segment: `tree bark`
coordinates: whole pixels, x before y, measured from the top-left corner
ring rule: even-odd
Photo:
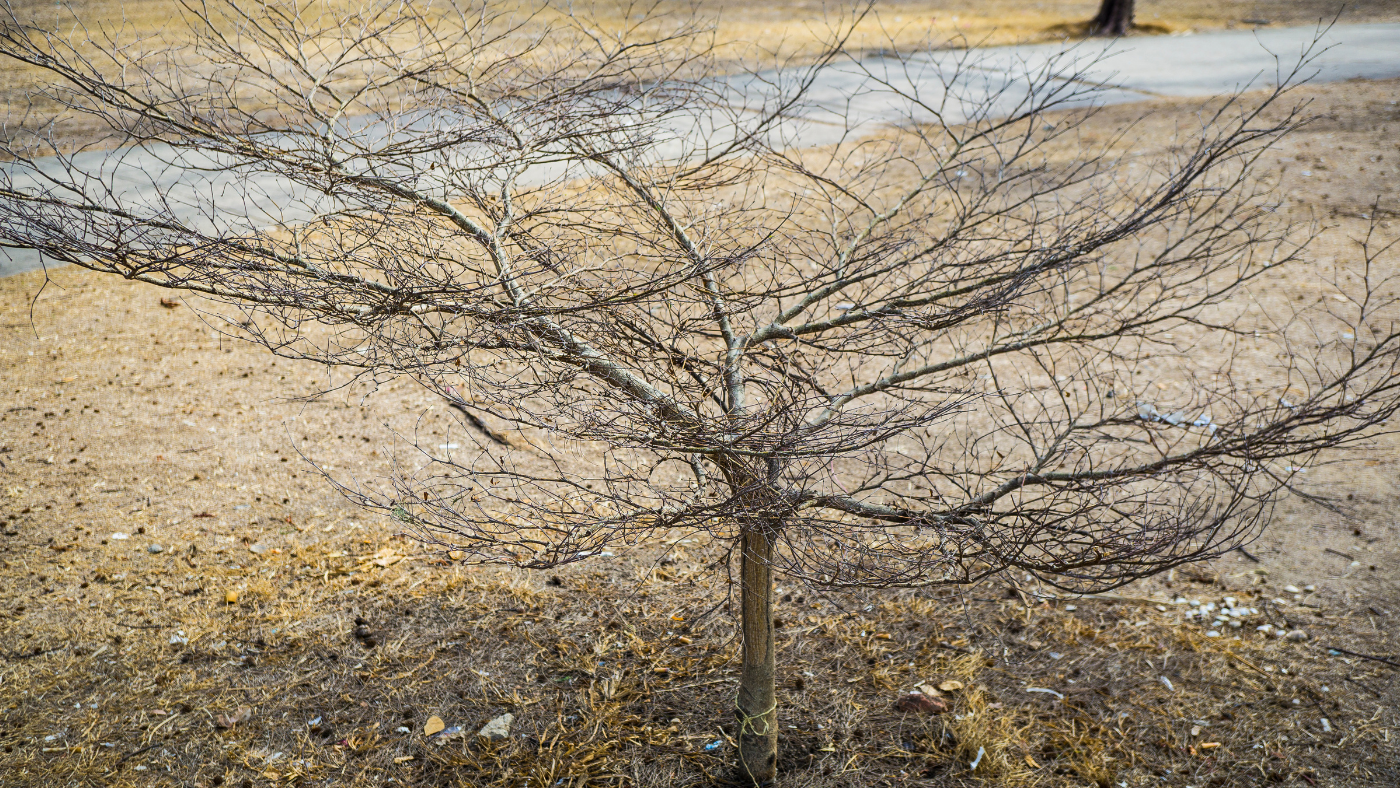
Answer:
[[[762,522],[743,531],[741,577],[743,655],[736,713],[739,723],[738,740],[741,767],[756,786],[771,783],[776,777],[777,739],[775,685],[775,660],[772,591],[772,562],[774,533]]]
[[[1089,31],[1090,35],[1109,36],[1119,36],[1126,35],[1133,27],[1134,8],[1135,0],[1103,0],[1097,15],[1089,22]]]

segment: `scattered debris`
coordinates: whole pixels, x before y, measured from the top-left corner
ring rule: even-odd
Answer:
[[[463,728],[459,726],[451,726],[430,737],[431,741],[440,746],[444,745],[449,741],[463,736],[464,732]]]
[[[424,726],[424,734],[428,736],[434,735],[444,730],[446,726],[442,719],[435,715],[429,717]]]
[[[939,690],[946,692],[951,692],[963,689],[964,686],[962,682],[955,680],[945,680],[937,685]]]
[[[146,548],[148,553],[153,554],[159,554],[164,552],[164,547],[159,544],[151,544]]]
[[[985,755],[985,748],[979,746],[976,758],[970,763],[970,770],[975,771]]]

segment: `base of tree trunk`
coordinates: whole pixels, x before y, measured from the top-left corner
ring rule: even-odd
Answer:
[[[778,730],[776,722],[775,665],[772,601],[772,579],[773,533],[760,527],[747,529],[742,539],[741,587],[743,651],[740,684],[736,705],[737,736],[741,772],[755,785],[766,785],[776,780]]]
[[[1120,36],[1128,34],[1134,28],[1134,0],[1104,0],[1097,14],[1088,24],[1088,34],[1096,36]]]

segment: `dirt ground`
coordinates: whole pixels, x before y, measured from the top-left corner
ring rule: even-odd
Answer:
[[[292,365],[221,338],[201,321],[197,301],[161,303],[165,293],[69,268],[0,280],[0,785],[237,786],[269,785],[694,786],[727,784],[733,752],[732,704],[738,668],[721,554],[711,545],[651,544],[553,574],[461,567],[343,504],[312,466],[368,479],[409,458],[391,439],[396,429],[452,440],[446,413],[408,383],[306,398],[338,381],[319,368]],[[1400,552],[1397,548],[1400,441],[1386,436],[1346,464],[1309,468],[1305,491],[1334,499],[1329,508],[1296,497],[1281,502],[1263,539],[1225,558],[1095,598],[1046,601],[994,582],[971,589],[850,594],[784,587],[779,610],[783,786],[957,785],[1134,786],[1391,786],[1399,784]],[[1400,238],[1394,184],[1400,168],[1400,82],[1354,82],[1301,90],[1317,119],[1268,158],[1291,217],[1320,223],[1306,274],[1259,284],[1258,298],[1327,298],[1325,282],[1356,260],[1354,240],[1378,212],[1380,237]],[[1195,104],[1176,101],[1107,109],[1091,122],[1105,134],[1147,112],[1155,129],[1190,123]],[[950,712],[928,717],[893,705],[906,690],[938,684]],[[508,741],[479,743],[475,731],[501,713],[515,715]],[[1230,608],[1238,627],[1185,611]],[[424,736],[432,716],[464,735]]]

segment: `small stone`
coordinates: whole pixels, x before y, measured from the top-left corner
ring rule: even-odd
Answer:
[[[424,726],[424,734],[430,736],[441,732],[445,727],[444,721],[436,715],[429,717]]]
[[[946,713],[948,709],[947,703],[940,699],[932,697],[921,692],[913,692],[898,698],[894,705],[896,710],[901,712],[930,715]]]
[[[164,547],[159,544],[152,544],[147,547],[147,552],[151,554],[158,554],[164,552]]]
[[[234,590],[228,590],[224,596],[226,604],[235,604],[238,602],[239,596],[238,592]]]
[[[1301,593],[1301,589],[1296,586],[1292,585],[1286,585],[1283,590],[1287,593],[1292,594],[1297,594]]]
[[[449,559],[454,561],[461,560],[465,557],[465,552],[460,550],[449,550],[448,555]]]
[[[510,734],[510,727],[514,718],[513,714],[507,713],[490,720],[478,733],[478,737],[490,741],[501,741],[507,739]]]
[[[249,547],[249,551],[255,554],[260,555],[264,554],[269,550],[269,546],[259,543],[255,543]]]
[[[1309,637],[1307,632],[1303,630],[1292,630],[1285,635],[1286,639],[1292,641],[1306,641]]]
[[[1303,591],[1307,593],[1312,593],[1316,591],[1315,585],[1310,584],[1303,586]]]

